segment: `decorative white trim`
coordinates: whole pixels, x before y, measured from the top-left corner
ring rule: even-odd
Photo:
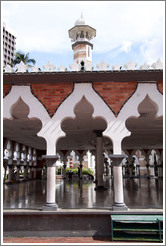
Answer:
[[[56,67],[54,64],[52,64],[48,61],[46,65],[43,65],[44,71],[47,72],[51,72],[55,71]]]
[[[159,57],[157,61],[157,62],[154,63],[150,66],[154,69],[163,69],[163,64],[160,59]]]
[[[45,108],[31,92],[30,86],[12,86],[11,90],[7,96],[3,99],[3,117],[6,118],[10,119],[12,117],[11,114],[10,110],[12,105],[17,102],[17,100],[21,97],[23,101],[27,104],[30,110],[28,117],[31,118],[31,117],[35,117],[41,120],[42,124],[44,125],[49,121],[50,117]]]
[[[155,102],[158,106],[158,111],[156,115],[158,117],[162,116],[163,114],[163,98],[162,94],[158,91],[156,83],[138,83],[137,89],[130,99],[125,103],[118,116],[117,119],[121,120],[121,119],[125,120],[130,117],[134,116],[138,117],[139,116],[138,109],[139,104],[144,100],[147,95],[151,98],[151,100]]]
[[[85,52],[86,54],[86,48],[84,49],[78,49],[74,51],[74,55],[75,55],[79,52]]]
[[[140,115],[138,111],[138,107],[139,105],[144,99],[148,94],[151,99],[151,100],[155,102],[158,106],[158,111],[156,116],[159,117],[163,115],[163,97],[157,88],[157,85],[153,83],[152,84],[148,83],[142,83],[144,84],[139,83],[137,88],[135,92],[129,100],[124,105],[116,119],[110,121],[108,125],[106,130],[103,133],[104,136],[110,136],[110,139],[112,139],[113,145],[113,153],[116,154],[121,154],[121,142],[126,136],[130,136],[131,132],[126,128],[125,123],[128,118],[133,117],[137,117]]]
[[[42,128],[37,135],[42,137],[46,140],[47,144],[47,155],[56,155],[56,144],[59,138],[64,137],[66,134],[62,131],[61,126],[63,120],[69,117],[75,119],[74,109],[77,103],[84,97],[92,104],[94,111],[92,115],[93,118],[98,117],[103,118],[107,123],[107,127],[103,134],[105,136],[111,139],[113,143],[113,154],[122,154],[121,143],[124,137],[131,135],[130,131],[126,128],[125,123],[128,118],[133,117],[139,117],[138,107],[147,95],[158,105],[158,110],[157,115],[158,117],[163,115],[163,98],[162,94],[158,91],[156,83],[139,83],[135,92],[127,102],[126,102],[116,118],[114,114],[103,100],[94,90],[91,83],[76,83],[73,91],[63,102],[59,107],[53,117],[51,118],[44,107],[32,93],[31,94],[30,86],[13,86],[10,92],[4,99],[4,117],[9,119],[12,117],[10,111],[12,105],[21,97],[23,101],[27,104],[30,110],[28,118],[35,117],[41,120],[42,124]]]
[[[99,70],[103,71],[108,70],[109,66],[109,64],[104,62],[104,60],[102,60],[100,64],[99,62],[96,66],[98,69]]]
[[[122,66],[118,64],[116,64],[112,66],[112,70],[121,70],[122,68]]]
[[[27,72],[27,71],[29,67],[29,66],[25,64],[21,61],[20,63],[16,65],[17,71],[16,70],[17,74],[19,72],[24,73],[22,72]]]
[[[142,70],[146,70],[151,66],[149,65],[145,62],[143,65],[141,65],[139,69]]]
[[[126,70],[134,70],[136,68],[137,64],[138,63],[134,63],[131,59],[129,62],[124,65],[124,68],[126,68]]]
[[[77,63],[75,59],[74,62],[74,63],[69,65],[69,66],[72,72],[73,71],[80,71],[80,67],[81,69],[80,64]]]
[[[40,72],[40,67],[39,69],[37,65],[36,65],[32,67],[31,68],[31,72]]]
[[[92,117],[99,117],[103,118],[109,125],[109,122],[115,119],[115,116],[99,95],[93,90],[92,85],[91,83],[77,83],[79,84],[75,84],[74,90],[72,94],[60,105],[55,114],[50,121],[46,123],[38,134],[38,136],[44,137],[46,139],[47,143],[47,150],[48,150],[47,154],[55,154],[56,152],[56,148],[54,148],[59,138],[64,137],[66,134],[62,131],[61,126],[62,121],[66,118],[70,117],[74,119],[76,117],[74,113],[74,109],[76,104],[81,100],[83,96],[91,103],[94,109],[94,113],[93,113]]]
[[[8,64],[7,64],[4,69],[5,71],[5,73],[13,73],[14,71],[14,69]]]

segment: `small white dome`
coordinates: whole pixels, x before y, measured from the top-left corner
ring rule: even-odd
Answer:
[[[77,25],[86,25],[85,18],[84,20],[82,13],[81,16],[75,23],[75,27]]]

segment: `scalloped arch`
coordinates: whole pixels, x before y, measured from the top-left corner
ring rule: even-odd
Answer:
[[[19,99],[21,96],[21,98],[24,102],[24,103],[28,105],[30,111],[29,112],[28,116],[29,118],[34,117],[40,119],[43,125],[45,125],[50,119],[50,117],[44,107],[38,100],[31,92],[30,86],[12,86],[10,93],[3,99],[3,106],[4,108],[3,113],[4,111],[3,117],[9,119],[12,117],[11,113],[11,109],[12,105],[16,103]]]
[[[141,103],[146,98],[147,94],[148,96],[158,107],[158,110],[156,106],[156,116],[158,116],[158,117],[163,115],[163,98],[162,94],[158,91],[156,83],[138,83],[138,85],[137,89],[130,99],[127,101],[121,110],[117,118],[125,121],[127,118],[135,116],[138,117],[139,115],[138,108]]]
[[[94,90],[91,83],[76,83],[73,91],[65,100],[59,107],[54,115],[50,120],[41,130],[38,134],[38,136],[45,137],[43,138],[47,139],[48,149],[50,149],[48,153],[55,153],[55,151],[52,146],[55,146],[60,137],[64,137],[66,134],[62,131],[61,127],[61,123],[67,118],[73,118],[73,120],[76,116],[74,112],[75,108],[75,107],[81,100],[81,99],[85,97],[88,102],[92,105],[94,111],[92,115],[93,118],[98,117],[103,117],[107,123],[108,125],[110,121],[111,121],[115,119],[114,115],[106,104],[102,99]]]

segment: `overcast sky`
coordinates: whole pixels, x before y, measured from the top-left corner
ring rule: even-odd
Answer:
[[[57,66],[63,65],[69,68],[69,64],[73,63],[73,52],[71,46],[71,42],[68,36],[68,30],[73,27],[76,20],[80,18],[82,12],[84,18],[89,25],[96,29],[96,37],[90,41],[94,44],[93,53],[93,66],[95,67],[103,58],[105,62],[110,63],[110,69],[117,63],[122,66],[131,59],[138,64],[137,68],[145,62],[150,65],[159,58],[163,61],[163,56],[165,5],[165,1],[1,1],[1,23],[5,22],[7,28],[17,37],[16,42],[16,51],[30,52],[30,58],[35,58],[37,66],[41,68],[46,64],[48,60],[52,63]]]

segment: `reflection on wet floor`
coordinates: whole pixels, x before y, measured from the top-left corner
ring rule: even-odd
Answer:
[[[105,180],[105,186],[108,189],[104,191],[94,191],[95,185],[93,181],[87,180],[80,180],[76,179],[71,181],[67,180],[57,180],[56,187],[56,201],[59,208],[67,209],[76,208],[76,209],[87,208],[110,209],[113,204],[113,180],[108,177]],[[155,179],[139,178],[131,179],[127,178],[123,180],[124,182],[124,198],[126,205],[130,208],[163,208],[163,183],[162,179]],[[4,199],[4,209],[15,208],[41,209],[45,203],[46,199],[46,180],[33,180],[29,181],[10,185],[4,185],[3,193]]]

